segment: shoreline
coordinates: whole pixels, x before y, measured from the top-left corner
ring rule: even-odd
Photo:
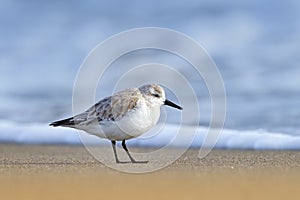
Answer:
[[[142,174],[130,174],[117,171],[109,168],[92,157],[84,147],[53,145],[6,145],[0,144],[0,186],[1,198],[6,199],[47,199],[56,199],[62,197],[66,199],[103,199],[112,197],[126,199],[164,199],[169,198],[178,199],[270,199],[295,198],[300,195],[300,151],[269,151],[233,150],[214,150],[206,157],[202,159],[197,159],[198,151],[191,149],[168,167],[154,172]],[[134,152],[149,151],[149,149],[128,147]],[[102,147],[108,152],[106,156],[113,157],[111,147]],[[149,161],[149,165],[156,164]]]
[[[243,150],[235,149],[231,150],[217,149],[212,150],[205,158],[198,158],[199,149],[191,149],[187,150],[181,157],[171,164],[161,170],[168,170],[172,169],[177,170],[198,170],[213,171],[231,169],[236,169],[247,172],[247,171],[269,169],[288,171],[300,169],[300,151],[292,150]],[[12,144],[0,144],[0,169],[3,171],[10,170],[21,166],[29,170],[41,164],[48,167],[69,165],[76,168],[76,165],[80,165],[88,167],[92,166],[95,168],[109,168],[95,158],[93,156],[84,146],[74,145],[42,145],[36,144],[32,145],[24,144],[20,145]],[[111,146],[94,146],[103,158],[104,159],[110,160],[111,164],[115,164],[113,153]],[[155,152],[155,148],[128,147],[130,152],[135,153],[140,153]],[[128,158],[121,146],[117,147],[119,157],[126,161]],[[155,160],[149,162],[148,165],[156,164],[164,161],[165,155],[160,155],[160,157]],[[177,153],[178,148],[169,148],[166,153],[170,154]],[[145,157],[147,160],[147,153]]]

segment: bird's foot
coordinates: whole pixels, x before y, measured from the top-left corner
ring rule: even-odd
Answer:
[[[131,161],[124,161],[116,160],[116,163],[119,164],[124,164],[131,163]]]
[[[132,163],[136,163],[145,164],[149,162],[150,161],[141,161],[131,160]]]
[[[145,164],[149,162],[150,161],[138,161],[134,160],[128,161],[124,161],[116,160],[116,163],[119,164],[123,164],[134,163]]]

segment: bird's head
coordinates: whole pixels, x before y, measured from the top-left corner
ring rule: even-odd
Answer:
[[[151,104],[155,106],[155,105],[159,106],[163,105],[167,105],[178,109],[180,110],[184,109],[182,107],[166,99],[164,89],[160,86],[156,84],[149,84],[139,87],[139,89],[144,96]]]

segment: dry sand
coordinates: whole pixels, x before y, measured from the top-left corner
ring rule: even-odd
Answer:
[[[127,174],[110,169],[96,160],[86,151],[84,147],[70,146],[0,145],[0,199],[70,199],[74,200],[81,199],[223,199],[273,199],[300,199],[300,151],[264,151],[214,150],[205,159],[198,159],[198,150],[189,150],[179,159],[171,165],[161,170],[145,174]],[[133,151],[141,151],[146,149],[133,149]],[[106,156],[113,156],[112,152]],[[150,162],[148,165],[154,164]]]

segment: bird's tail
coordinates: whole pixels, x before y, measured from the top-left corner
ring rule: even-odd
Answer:
[[[58,126],[73,127],[75,126],[74,119],[75,118],[71,117],[69,118],[57,121],[51,123],[50,126],[56,127]]]

